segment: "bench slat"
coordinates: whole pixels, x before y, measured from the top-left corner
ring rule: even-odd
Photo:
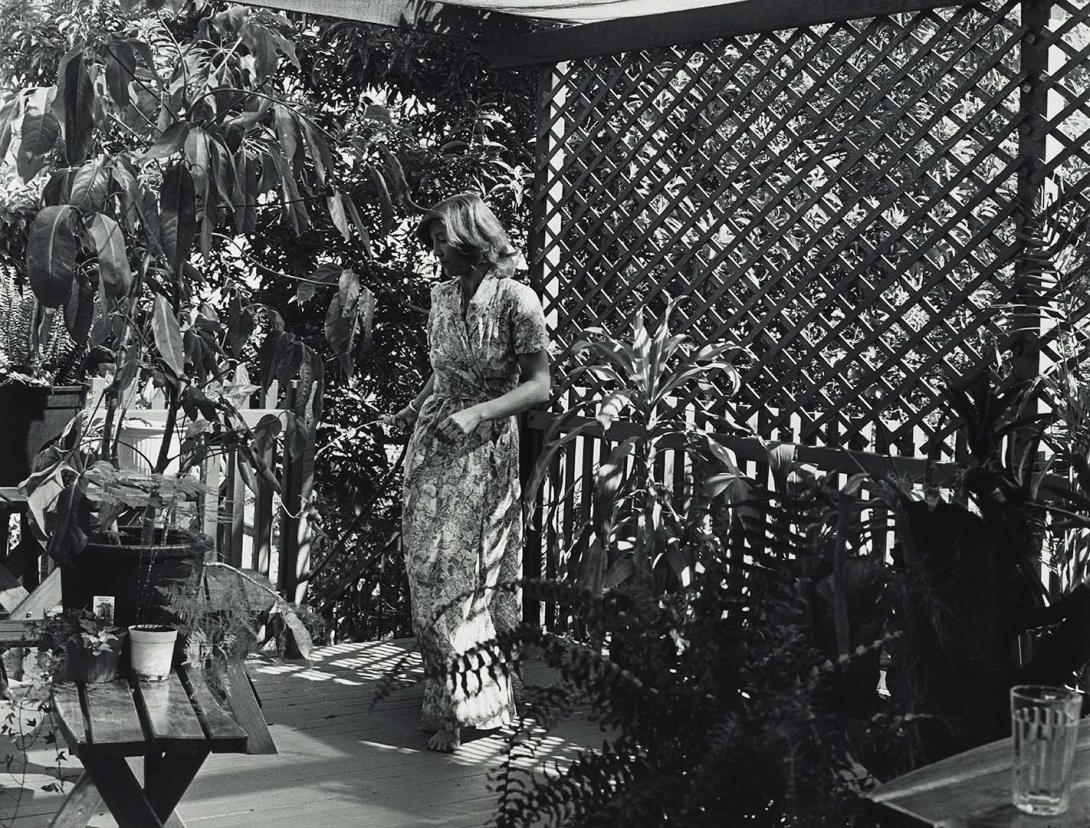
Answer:
[[[224,708],[206,683],[203,671],[182,667],[178,669],[184,683],[190,690],[194,708],[207,734],[211,749],[218,752],[240,752],[245,751],[248,737],[246,731],[241,728],[230,713]]]
[[[185,747],[199,743],[202,748],[206,748],[206,735],[193,709],[189,696],[176,673],[171,673],[166,680],[158,682],[136,682],[134,693],[146,716],[151,736],[164,746]]]
[[[121,680],[95,684],[86,684],[84,690],[89,718],[90,742],[97,747],[109,746],[120,753],[133,748],[143,748],[145,736],[128,682]]]
[[[78,755],[78,751],[88,742],[87,727],[76,686],[71,684],[57,684],[52,690],[52,703],[57,723],[69,746],[71,752]]]

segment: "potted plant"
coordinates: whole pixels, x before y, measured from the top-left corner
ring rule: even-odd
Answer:
[[[34,525],[48,540],[48,550],[67,571],[65,605],[86,605],[87,594],[71,597],[74,586],[112,561],[127,560],[124,570],[139,572],[137,609],[151,607],[159,597],[154,572],[168,561],[185,561],[190,575],[210,552],[209,540],[195,536],[192,516],[206,495],[194,477],[203,463],[228,452],[236,453],[242,478],[252,489],[259,475],[278,489],[277,473],[260,459],[271,442],[283,438],[289,456],[296,458],[312,438],[322,403],[323,363],[315,351],[287,331],[277,310],[249,300],[247,242],[279,220],[301,234],[315,222],[306,204],[325,203],[333,226],[347,237],[364,229],[356,206],[335,188],[331,135],[274,83],[281,61],[296,61],[284,18],[259,9],[198,10],[174,22],[135,3],[123,10],[132,18],[132,29],[86,42],[63,56],[55,86],[20,90],[0,110],[0,129],[19,133],[18,171],[24,179],[48,176],[25,242],[28,283],[43,307],[62,308],[72,339],[110,350],[113,367],[100,416],[76,418],[59,444],[42,453],[25,483]],[[337,286],[326,320],[326,335],[348,367],[367,342],[374,301],[353,272],[327,267],[313,282]],[[167,408],[162,442],[147,471],[121,471],[119,449],[130,403],[148,385],[163,391]],[[250,428],[238,410],[243,400],[274,382],[297,385],[291,408]],[[119,604],[118,623],[163,620],[131,614]],[[208,271],[236,250],[234,266]],[[259,385],[248,379],[253,366],[259,366]],[[120,598],[127,587],[115,585],[110,592]]]
[[[111,619],[85,611],[66,611],[43,621],[41,633],[43,646],[55,653],[64,653],[59,667],[69,680],[90,683],[109,682],[117,677],[124,637],[126,633],[125,629],[114,624]]]

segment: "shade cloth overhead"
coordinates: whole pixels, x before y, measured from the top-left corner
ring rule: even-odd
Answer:
[[[465,7],[562,22],[585,23],[687,10],[729,4],[741,0],[442,0],[444,5]]]

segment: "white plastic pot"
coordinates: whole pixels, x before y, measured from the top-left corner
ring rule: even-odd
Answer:
[[[170,673],[177,633],[175,628],[158,625],[134,625],[129,627],[129,637],[131,645],[131,661],[130,672],[134,678],[144,681],[161,681],[166,679]]]

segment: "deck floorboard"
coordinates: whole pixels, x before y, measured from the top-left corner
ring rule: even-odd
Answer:
[[[334,828],[360,826],[369,828],[466,827],[487,825],[495,800],[488,788],[488,774],[502,760],[503,738],[500,732],[478,736],[451,756],[425,750],[426,735],[419,730],[420,685],[399,689],[370,711],[370,700],[384,671],[411,650],[412,640],[333,645],[319,650],[310,664],[255,660],[249,666],[279,753],[271,756],[213,755],[208,760],[177,809],[190,828]],[[15,773],[0,780],[0,824],[21,828],[46,828],[61,804],[62,794],[40,789],[59,777],[50,751],[44,747],[31,752],[25,778],[16,762]],[[575,717],[551,733],[539,761],[566,760],[581,746],[601,744],[597,725]],[[545,665],[531,662],[525,667],[527,684],[548,684],[553,680]],[[80,765],[73,758],[60,771],[67,791],[79,775]],[[108,828],[117,824],[104,812],[91,821],[92,828]]]

